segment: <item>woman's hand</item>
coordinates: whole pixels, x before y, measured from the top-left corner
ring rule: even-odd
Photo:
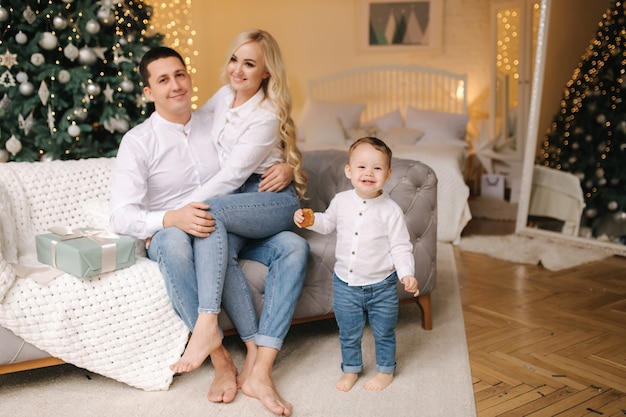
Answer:
[[[284,162],[275,164],[268,169],[266,171],[262,176],[262,180],[259,184],[259,191],[266,192],[277,192],[282,190],[292,182],[293,178],[293,169],[287,163]]]
[[[211,214],[207,211],[211,207],[205,203],[197,202],[192,202],[178,209],[167,211],[163,219],[163,227],[176,227],[195,237],[208,237],[215,229],[215,222]]]

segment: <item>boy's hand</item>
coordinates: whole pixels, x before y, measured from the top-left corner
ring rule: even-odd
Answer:
[[[404,286],[405,291],[413,293],[416,298],[419,295],[418,282],[416,278],[412,276],[406,276],[401,279],[401,280]]]
[[[301,209],[299,209],[295,211],[294,216],[294,222],[299,228],[303,227],[301,225],[304,220],[303,210]]]

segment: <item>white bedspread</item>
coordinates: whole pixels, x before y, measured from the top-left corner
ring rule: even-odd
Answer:
[[[438,241],[456,244],[460,242],[461,233],[471,218],[471,214],[468,201],[470,191],[464,180],[463,171],[466,149],[461,146],[450,144],[420,144],[414,146],[394,147],[393,152],[394,157],[417,160],[431,167],[435,172],[438,178],[437,201],[438,226],[437,231]]]

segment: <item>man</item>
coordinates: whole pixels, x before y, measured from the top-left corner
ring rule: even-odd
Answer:
[[[192,81],[181,56],[170,48],[160,47],[147,51],[139,66],[146,97],[154,103],[155,111],[148,119],[128,132],[120,145],[113,174],[111,197],[112,212],[110,222],[113,231],[147,240],[149,258],[158,262],[175,310],[191,331],[198,318],[198,294],[194,263],[194,241],[208,237],[215,230],[208,204],[193,202],[179,208],[181,202],[220,169],[215,148],[207,134],[212,115],[191,110]],[[272,413],[290,416],[293,407],[279,396],[272,379],[272,368],[290,323],[306,272],[308,245],[306,241],[292,232],[283,232],[266,239],[248,242],[234,235],[229,235],[229,251],[232,260],[236,255],[264,263],[269,267],[264,307],[254,348],[250,349],[239,385],[246,394],[259,399]],[[237,392],[237,371],[220,338],[219,343],[207,344],[216,375],[208,394],[210,400],[216,402],[232,402]],[[251,297],[241,293],[249,290],[239,275],[229,269],[224,284],[223,307],[241,334],[240,327],[249,326],[243,319],[250,310]],[[275,166],[266,172],[260,191],[277,191],[292,180],[283,167]],[[263,343],[268,339],[280,342],[276,344]],[[268,313],[268,305],[276,309]],[[280,285],[271,285],[279,279]]]

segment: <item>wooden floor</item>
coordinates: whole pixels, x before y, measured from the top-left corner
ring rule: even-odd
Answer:
[[[464,316],[478,416],[626,416],[626,258],[618,257],[558,272],[551,272],[539,266],[514,264],[473,253],[456,251]],[[466,228],[471,234],[494,233],[493,224],[485,224]]]

